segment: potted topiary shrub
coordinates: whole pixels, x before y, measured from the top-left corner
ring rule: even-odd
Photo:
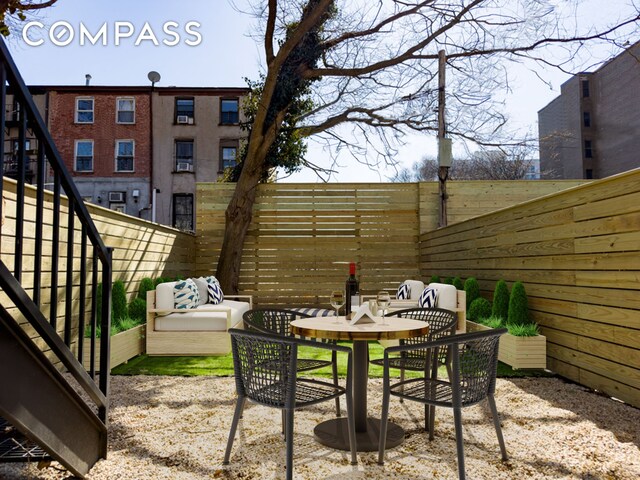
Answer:
[[[492,308],[492,316],[499,318],[503,321],[506,321],[508,315],[509,307],[509,291],[506,282],[503,280],[499,280],[496,284],[494,292]]]
[[[471,304],[467,312],[467,318],[475,322],[478,322],[483,319],[487,318],[491,316],[491,304],[486,298],[480,297],[474,300]]]
[[[466,305],[468,310],[472,302],[476,299],[480,297],[480,290],[479,285],[477,279],[473,277],[469,277],[464,283],[464,290],[466,293]]]
[[[461,278],[459,277],[455,277],[453,280],[452,284],[456,287],[457,290],[464,290],[464,284]]]
[[[431,276],[429,284],[430,283],[441,283],[441,280],[439,275],[435,275],[435,274]]]

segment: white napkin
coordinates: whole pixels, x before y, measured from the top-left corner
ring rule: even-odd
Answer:
[[[368,303],[363,303],[354,314],[352,318],[349,323],[350,325],[371,323],[375,322],[373,314],[369,308]]]

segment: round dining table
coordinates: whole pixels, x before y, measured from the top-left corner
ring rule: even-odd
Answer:
[[[291,322],[292,333],[303,337],[347,341],[353,341],[353,411],[355,423],[357,451],[377,451],[379,444],[380,419],[367,416],[368,356],[368,341],[402,339],[427,335],[430,327],[425,321],[396,317],[386,317],[384,323],[381,317],[374,317],[374,322],[352,324],[343,316],[341,317],[314,317],[295,320]],[[349,450],[348,425],[346,418],[342,417],[325,421],[317,425],[314,430],[315,439],[323,445],[342,450]],[[392,448],[401,444],[404,439],[404,431],[399,425],[389,422],[387,431],[386,448]]]

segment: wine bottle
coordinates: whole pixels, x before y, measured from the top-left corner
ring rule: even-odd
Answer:
[[[359,284],[358,280],[356,278],[356,267],[355,263],[351,262],[349,268],[349,276],[346,282],[345,291],[346,300],[345,307],[345,314],[348,320],[352,315],[352,309],[358,309],[360,301]]]

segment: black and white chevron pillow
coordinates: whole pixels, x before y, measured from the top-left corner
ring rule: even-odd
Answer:
[[[410,285],[406,283],[402,283],[398,288],[396,295],[396,299],[401,300],[409,300],[411,296],[411,290]]]
[[[221,303],[225,299],[221,288],[218,283],[208,283],[207,287],[208,291],[209,303],[216,305]]]
[[[423,291],[420,296],[418,302],[419,307],[424,308],[435,308],[436,306],[438,293],[435,289],[427,287]]]

